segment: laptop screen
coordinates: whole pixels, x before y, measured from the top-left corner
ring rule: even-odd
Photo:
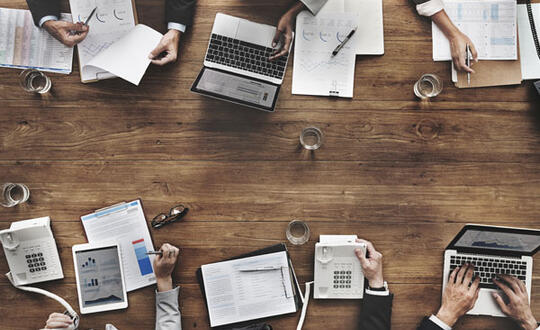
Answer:
[[[277,100],[279,90],[279,86],[256,79],[242,76],[234,73],[226,72],[221,70],[204,67],[197,78],[192,87],[191,91],[212,97],[217,98],[267,111],[273,111]]]
[[[540,231],[533,231],[496,227],[489,227],[467,226],[458,236],[453,245],[457,248],[479,249],[485,249],[503,251],[516,252],[520,254],[531,254],[537,250],[540,246]]]

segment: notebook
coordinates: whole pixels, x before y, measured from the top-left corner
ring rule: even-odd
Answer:
[[[527,9],[527,5],[523,4],[518,4],[517,13],[518,25],[520,57],[521,57],[521,67],[523,80],[536,79],[540,79],[540,59],[535,46]],[[532,13],[534,18],[536,30],[540,29],[540,3],[531,4]]]
[[[264,249],[259,250],[224,261],[201,266],[197,271],[197,275],[209,314],[209,318],[211,327],[218,327],[231,324],[240,325],[244,322],[262,318],[297,312],[300,306],[299,295],[299,287],[286,248],[284,244],[278,244]],[[272,267],[277,268],[270,270],[260,270],[266,267]]]

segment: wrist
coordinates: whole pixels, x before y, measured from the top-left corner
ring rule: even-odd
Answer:
[[[526,330],[533,330],[537,329],[538,325],[538,324],[536,320],[533,316],[530,316],[528,319],[520,322],[519,323],[522,328]]]
[[[48,20],[44,22],[43,21],[42,27],[47,30],[48,30],[53,26],[56,21],[51,19],[52,20]]]
[[[378,278],[370,279],[368,279],[368,284],[370,288],[380,288],[384,287],[384,281],[382,277]]]
[[[156,278],[157,290],[158,292],[162,292],[172,290],[173,288],[173,284],[171,275],[166,277],[160,277]]]
[[[436,315],[437,318],[446,324],[451,327],[456,323],[459,317],[442,306],[439,310]]]

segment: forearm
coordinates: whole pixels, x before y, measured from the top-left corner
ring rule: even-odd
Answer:
[[[299,13],[307,8],[304,3],[298,1],[284,14],[287,15],[295,16]]]
[[[157,291],[159,292],[163,292],[168,291],[173,289],[173,284],[171,275],[167,277],[159,278],[156,279],[157,285]]]
[[[432,21],[434,22],[445,35],[448,39],[450,39],[460,33],[459,29],[455,26],[447,14],[444,10],[442,10],[431,16]]]

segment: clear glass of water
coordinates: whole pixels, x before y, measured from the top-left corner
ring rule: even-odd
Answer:
[[[300,137],[300,142],[303,147],[308,150],[317,150],[322,146],[323,142],[323,133],[319,128],[315,127],[307,127],[302,130]]]
[[[50,78],[40,71],[35,69],[27,69],[22,71],[19,76],[20,80],[20,84],[23,89],[28,92],[33,93],[37,93],[42,94],[46,93],[51,89],[52,85]]]
[[[438,95],[442,92],[443,86],[442,80],[437,75],[433,74],[424,74],[414,85],[414,92],[417,97],[421,99],[428,99],[434,97]]]
[[[30,197],[30,193],[29,189],[26,185],[18,183],[4,183],[1,188],[0,205],[7,207],[12,207],[19,204],[26,202]]]
[[[298,220],[292,220],[288,225],[286,232],[286,236],[290,243],[297,245],[301,245],[305,243],[309,240],[310,236],[310,230],[308,226],[304,221]]]

